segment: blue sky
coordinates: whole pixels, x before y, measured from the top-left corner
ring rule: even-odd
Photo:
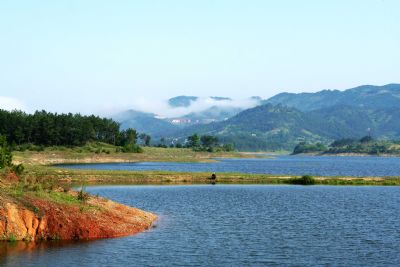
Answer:
[[[383,84],[399,82],[400,58],[400,1],[395,0],[277,1],[228,0],[176,1],[121,1],[80,0],[36,1],[1,0],[0,8],[0,105],[19,105],[28,110],[41,109],[62,112],[69,111],[87,113],[128,107],[132,107],[138,99],[163,99],[182,94],[203,96],[214,95],[241,98],[258,95],[266,98],[282,91],[297,92],[310,92],[325,89],[344,89],[364,84]]]

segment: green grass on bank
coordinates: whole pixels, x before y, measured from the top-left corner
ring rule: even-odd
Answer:
[[[117,152],[117,147],[102,143],[89,143],[84,147],[75,147],[71,148],[61,147],[48,147],[41,151],[32,151],[28,150],[24,151],[14,151],[13,153],[15,162],[20,163],[24,163],[24,165],[48,165],[60,163],[90,163],[113,162],[136,162],[140,161],[189,162],[208,162],[213,161],[213,158],[226,157],[233,158],[254,157],[254,154],[246,154],[235,152],[217,152],[213,153],[205,152],[196,152],[191,149],[185,148],[170,148],[148,147],[143,147],[143,153],[129,153]],[[94,151],[101,151],[98,153],[92,151]]]
[[[66,185],[71,184],[78,185],[85,184],[89,185],[102,184],[206,184],[212,182],[211,178],[211,173],[205,172],[183,172],[161,171],[134,171],[102,170],[69,169],[51,166],[43,166],[36,165],[27,167],[27,173],[34,177],[40,177],[41,183],[47,184],[47,187],[51,186],[55,187],[59,184]],[[292,180],[301,176],[285,175],[251,174],[232,173],[217,173],[217,177],[216,182],[226,184],[293,184]],[[377,177],[314,177],[315,184],[326,185],[400,185],[400,177],[387,177],[383,178]]]
[[[54,166],[51,164],[68,163],[84,163],[117,162],[163,161],[168,162],[207,162],[219,157],[256,157],[256,154],[246,154],[234,152],[222,153],[195,152],[190,149],[180,148],[167,148],[145,147],[143,153],[120,153],[116,152],[100,153],[90,152],[90,149],[105,145],[105,149],[113,150],[113,146],[100,143],[90,143],[86,148],[72,148],[59,149],[59,147],[50,147],[40,152],[30,151],[14,152],[14,159],[18,162],[23,163],[25,167],[24,179],[37,180],[31,189],[35,190],[34,186],[41,186],[45,188],[55,188],[62,184],[141,184],[203,184],[213,182],[209,179],[212,173],[153,171],[128,171],[94,170],[69,169]],[[230,173],[217,173],[217,183],[244,184],[288,184],[293,183],[293,179],[301,177],[289,175],[277,175]],[[400,177],[365,177],[361,178],[355,177],[315,177],[315,184],[330,185],[400,185]],[[87,151],[80,153],[79,149]]]

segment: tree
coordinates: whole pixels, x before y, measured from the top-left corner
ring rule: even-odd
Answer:
[[[370,136],[365,136],[360,139],[360,143],[367,143],[373,141],[373,138]]]
[[[146,135],[145,139],[144,139],[146,147],[147,146],[149,146],[150,145],[151,137],[150,135]]]
[[[190,147],[195,148],[200,147],[200,138],[197,134],[193,134],[193,135],[188,137],[187,139],[188,141],[187,146]]]
[[[232,144],[224,144],[223,146],[223,150],[227,152],[235,151],[234,150],[234,145]]]
[[[218,145],[218,138],[210,135],[204,135],[200,138],[202,146],[209,148],[214,146]]]
[[[305,142],[300,142],[294,149],[292,154],[308,153],[323,152],[327,150],[327,147],[321,143],[309,144]]]
[[[336,140],[329,145],[332,147],[341,147],[351,145],[356,143],[357,141],[356,139],[348,138],[344,138]]]
[[[151,136],[144,133],[142,133],[139,135],[139,139],[141,139],[145,145],[145,146],[149,146],[150,145],[151,137]]]
[[[12,166],[12,155],[8,147],[7,140],[6,142],[6,137],[2,135],[0,135],[0,169],[4,168],[5,167]]]
[[[0,109],[0,134],[5,135],[9,143],[17,145],[21,145],[29,143],[40,146],[42,145],[47,146],[57,145],[72,146],[77,146],[82,145],[89,141],[99,141],[114,144],[120,133],[119,124],[113,120],[98,117],[93,115],[89,116],[83,116],[79,114],[60,114],[43,111],[37,111],[33,114],[29,114],[19,111],[6,111]]]

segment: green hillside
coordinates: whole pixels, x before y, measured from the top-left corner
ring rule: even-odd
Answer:
[[[282,93],[272,97],[269,99],[262,102],[265,104],[269,103],[272,104],[282,104],[287,106],[296,108],[303,111],[317,110],[323,108],[332,107],[338,105],[344,105],[358,107],[377,109],[382,109],[393,107],[400,107],[400,84],[386,84],[388,85],[381,86],[365,85],[343,91],[335,90],[325,90],[314,93],[301,93],[297,94],[293,93]]]
[[[246,110],[231,118],[225,121],[203,125],[198,125],[186,128],[173,136],[182,138],[193,133],[206,134],[210,134],[218,136],[221,141],[235,144],[235,147],[240,150],[291,150],[299,143],[304,141],[309,142],[320,142],[324,144],[328,144],[336,139],[345,138],[358,138],[370,134],[381,139],[400,139],[400,110],[394,108],[384,109],[373,109],[339,105],[307,112],[281,105],[267,104]]]

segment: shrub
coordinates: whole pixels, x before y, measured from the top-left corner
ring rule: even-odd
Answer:
[[[45,147],[42,145],[38,145],[40,146],[34,146],[32,150],[37,152],[41,152],[45,150]]]
[[[298,178],[294,178],[289,180],[289,183],[293,184],[304,185],[312,185],[316,183],[315,179],[312,176],[308,175],[303,175],[302,177]]]
[[[17,241],[17,240],[14,234],[10,234],[8,237],[7,241],[13,243]]]
[[[22,174],[25,168],[24,167],[22,164],[17,164],[19,165],[12,165],[12,167],[11,167],[13,171],[14,171],[17,176],[18,174],[18,176]]]
[[[134,153],[143,153],[143,149],[139,146],[135,144],[128,144],[130,145],[126,145],[122,148],[122,152],[129,153],[127,152]]]
[[[302,142],[295,146],[292,154],[308,153],[323,152],[327,150],[326,146],[321,143],[311,144],[307,144],[306,142]]]
[[[89,193],[85,192],[83,186],[80,191],[79,191],[77,196],[78,200],[82,202],[86,202],[89,198],[90,197]]]

